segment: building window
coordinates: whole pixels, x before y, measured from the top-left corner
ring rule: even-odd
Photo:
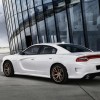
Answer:
[[[14,17],[12,17],[12,22],[13,32],[15,32],[15,26]]]
[[[42,0],[34,0],[35,6],[38,6],[42,5]]]
[[[100,14],[99,8],[99,4],[98,0],[83,0],[83,4],[85,12],[86,24],[87,28],[87,32],[89,44],[89,48],[90,48],[95,51],[100,51],[100,16],[99,12]]]
[[[28,8],[28,9],[34,7],[33,4],[33,0],[27,0]]]
[[[37,32],[36,24],[35,23],[32,27],[31,25],[31,30],[32,36],[33,44],[35,44],[39,42]]]
[[[28,27],[25,29],[26,39],[26,43],[27,47],[31,46],[33,44],[32,41],[32,37],[30,33],[30,27]]]
[[[27,27],[25,30],[26,36],[29,36],[30,34],[30,27]]]
[[[20,34],[17,35],[19,48],[21,51],[22,47],[21,42]]]
[[[40,7],[36,7],[35,10],[36,17],[37,25],[38,32],[39,38],[39,42],[42,43],[47,42],[46,33],[46,31],[44,19],[43,10],[42,6],[38,6]]]
[[[70,5],[69,3],[69,14],[71,22],[71,25],[73,37],[74,44],[84,45],[83,46],[85,45],[84,41],[85,43],[84,38],[83,27],[82,18],[82,14],[81,9],[80,0],[79,0],[76,2],[72,1]]]
[[[44,9],[45,13],[44,11],[45,17],[45,19],[47,32],[49,42],[53,43],[56,42],[57,42],[56,31],[55,23],[54,16],[52,13],[53,13],[53,5],[51,2],[50,4],[48,3],[46,4],[44,4]],[[46,2],[45,1],[45,3],[46,3]]]
[[[17,15],[13,16],[15,17],[15,21],[16,31],[15,29],[16,33],[19,33],[19,27]]]
[[[52,3],[52,0],[43,0],[43,4]]]
[[[28,10],[29,14],[29,18],[30,26],[34,25],[35,23],[35,15],[34,8]]]
[[[25,11],[24,10],[23,15],[24,25],[26,29],[29,25],[29,22],[28,13],[29,12]]]
[[[16,10],[16,4],[15,0],[12,0],[13,11],[15,15],[17,13]]]
[[[69,37],[68,24],[67,20],[66,9],[64,0],[60,1],[62,0],[54,0],[55,16],[56,20],[55,18],[56,22],[57,32],[59,33],[57,33],[60,37],[60,41],[63,42],[69,42]]]
[[[21,33],[22,45],[23,49],[25,49],[27,47],[26,44],[25,32],[23,31],[21,31]]]
[[[16,0],[17,10],[17,12],[21,12],[21,9],[20,0]]]
[[[17,52],[23,49],[25,49],[29,46],[33,44],[40,43],[44,43],[51,42],[49,43],[60,42],[65,42],[69,43],[71,39],[71,41],[72,43],[81,45],[86,46],[84,45],[88,46],[89,44],[89,48],[95,51],[100,51],[100,44],[99,46],[100,40],[100,9],[99,0],[3,0],[4,12],[6,18],[8,34],[9,39],[10,49],[12,53]]]
[[[27,5],[26,0],[21,0],[22,11],[27,10]]]
[[[10,11],[10,15],[13,16],[13,11],[12,4],[12,0],[8,0],[9,4]]]
[[[22,13],[18,13],[19,26],[20,31],[22,31],[24,29],[23,22]]]
[[[18,44],[17,37],[15,37],[15,42],[16,50],[18,53]]]

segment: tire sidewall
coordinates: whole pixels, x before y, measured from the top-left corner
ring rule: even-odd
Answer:
[[[66,83],[68,79],[68,75],[67,70],[62,64],[55,64],[57,65],[53,65],[50,70],[50,76],[52,81],[58,84],[62,84]],[[60,82],[55,81],[52,76],[52,70],[57,66],[58,66],[63,69],[64,75],[64,77],[62,81]]]
[[[3,65],[3,71],[6,77],[9,77],[14,76],[14,71],[12,63],[9,61],[5,61]],[[8,76],[4,71],[5,65],[5,64],[9,63],[10,65],[9,69],[10,67],[10,72]]]

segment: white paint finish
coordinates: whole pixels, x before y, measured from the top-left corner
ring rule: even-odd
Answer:
[[[52,65],[56,63],[60,63],[64,65],[66,67],[68,74],[68,78],[81,78],[85,76],[86,74],[100,72],[100,70],[96,70],[96,65],[100,65],[100,58],[96,59],[93,59],[86,62],[76,62],[76,59],[79,57],[89,55],[96,55],[100,54],[99,52],[86,52],[76,53],[72,53],[66,50],[61,47],[57,46],[57,44],[38,44],[41,45],[48,45],[54,47],[58,50],[57,53],[57,54],[38,55],[18,55],[20,54],[10,55],[3,58],[3,63],[6,60],[10,60],[12,62],[14,69],[15,74],[29,75],[36,76],[45,77],[49,77],[50,79],[50,69]],[[1,69],[3,72],[2,68],[1,66]]]

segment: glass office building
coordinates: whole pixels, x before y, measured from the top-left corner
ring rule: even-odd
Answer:
[[[87,47],[95,51],[99,51],[100,49],[100,1],[98,0],[2,0],[3,2],[4,11],[6,23],[8,34],[10,50],[12,54],[16,53],[19,51],[23,50],[29,46],[33,44],[40,43],[52,43],[61,42],[72,43],[82,45]]]

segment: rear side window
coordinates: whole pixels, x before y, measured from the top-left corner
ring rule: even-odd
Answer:
[[[84,47],[76,45],[63,44],[60,44],[59,46],[73,53],[76,52],[92,52],[90,50]]]
[[[49,46],[43,46],[41,50],[40,49],[40,54],[56,54],[57,50],[56,48]]]

